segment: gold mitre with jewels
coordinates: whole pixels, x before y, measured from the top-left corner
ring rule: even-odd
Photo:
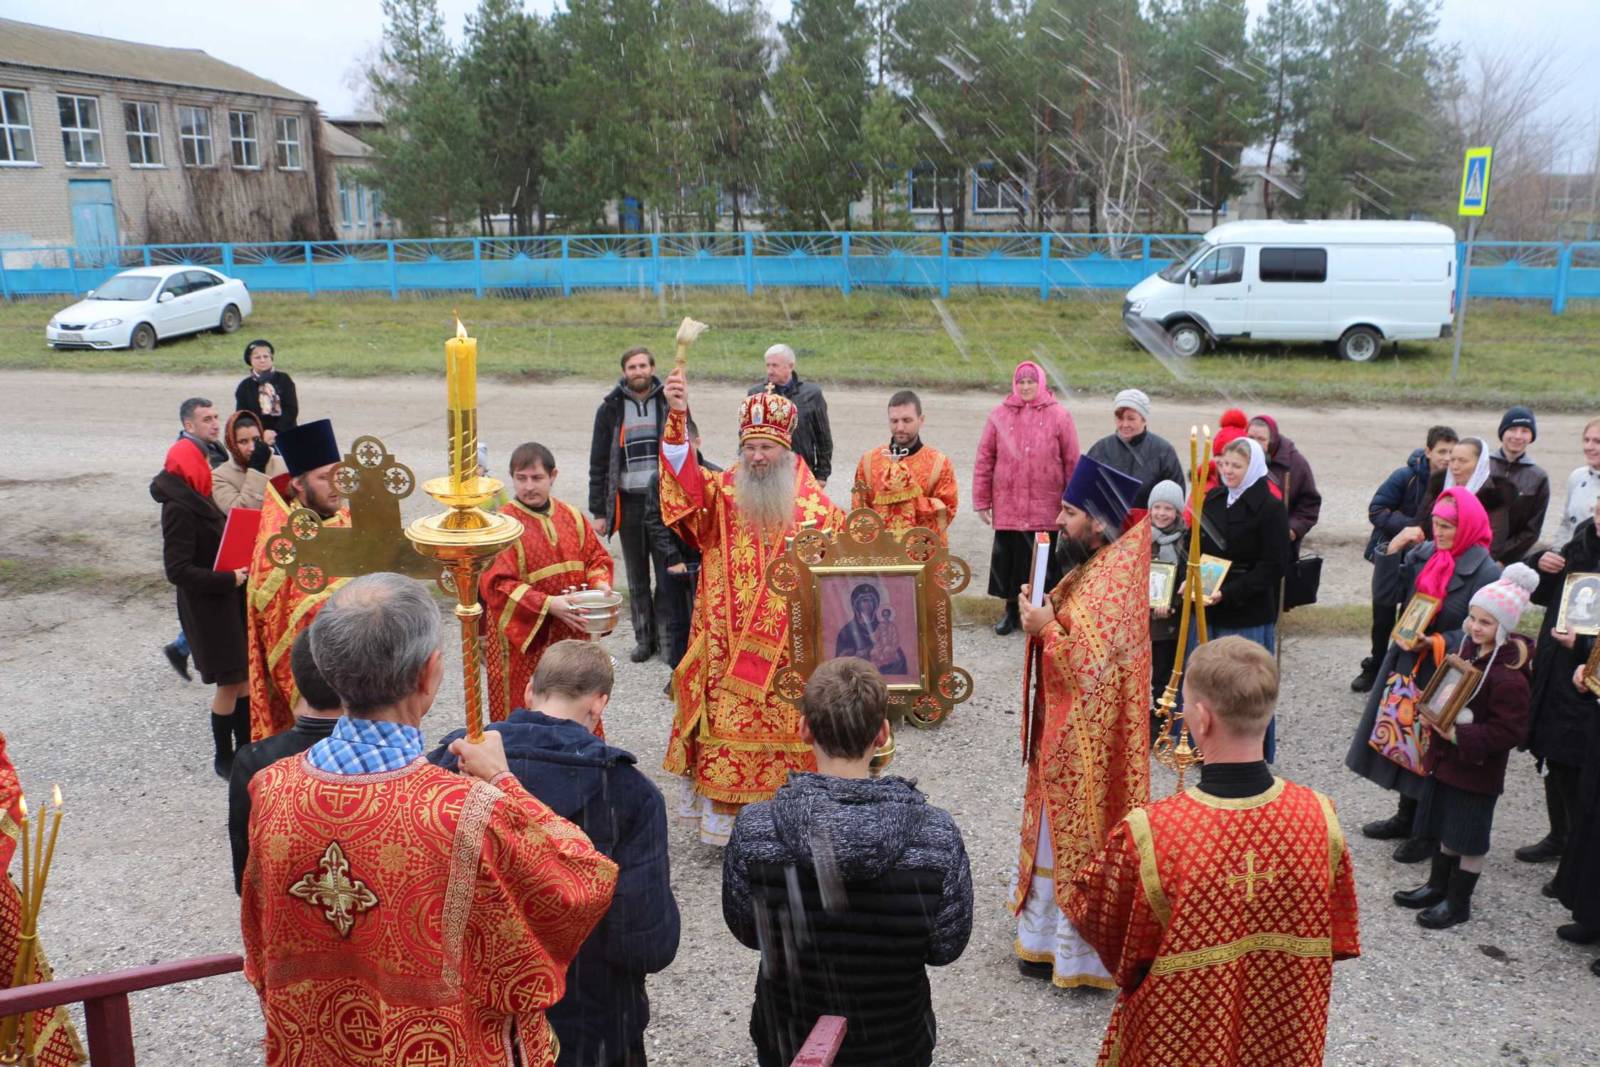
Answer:
[[[773,391],[770,386],[765,390],[749,396],[742,402],[740,412],[740,441],[759,439],[771,440],[787,449],[792,447],[793,430],[798,416],[797,408],[791,401]]]

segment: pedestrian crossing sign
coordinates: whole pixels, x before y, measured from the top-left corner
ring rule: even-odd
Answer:
[[[1490,170],[1493,148],[1489,147],[1473,147],[1466,150],[1458,211],[1459,216],[1485,216],[1489,196]]]

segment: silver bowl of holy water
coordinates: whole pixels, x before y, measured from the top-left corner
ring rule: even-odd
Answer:
[[[619,620],[622,595],[614,591],[594,589],[581,589],[566,593],[567,599],[578,618],[580,629],[593,636],[608,634],[616,628]]]

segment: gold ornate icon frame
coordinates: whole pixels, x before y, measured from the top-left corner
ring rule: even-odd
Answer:
[[[935,531],[924,527],[911,528],[898,537],[887,531],[883,518],[869,507],[850,512],[840,535],[808,527],[792,537],[787,552],[769,565],[766,578],[769,591],[787,600],[790,664],[774,678],[774,692],[784,701],[798,706],[813,669],[835,656],[829,654],[824,584],[837,580],[856,581],[915,583],[915,638],[899,645],[914,649],[917,662],[906,671],[916,681],[892,681],[888,688],[890,721],[903,718],[919,728],[935,726],[973,693],[973,677],[953,660],[953,596],[964,590],[972,578],[967,562],[950,554]]]

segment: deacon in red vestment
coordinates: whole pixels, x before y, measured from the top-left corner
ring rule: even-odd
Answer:
[[[424,760],[421,723],[443,679],[439,610],[426,586],[397,574],[377,573],[352,580],[326,603],[312,631],[312,647],[322,672],[347,709],[332,733],[299,756],[280,760],[251,779],[250,850],[240,900],[247,977],[259,993],[267,1030],[268,1067],[387,1067],[401,1064],[500,1067],[511,1063],[514,1047],[524,1067],[552,1067],[559,1050],[543,1011],[563,996],[567,966],[611,902],[618,870],[579,830],[524,790],[509,772],[499,734],[451,745],[464,773],[449,772]]]
[[[348,526],[349,516],[332,476],[342,459],[330,421],[320,420],[278,432],[277,445],[288,469],[288,479],[268,485],[247,584],[247,639],[251,732],[253,741],[291,729],[299,697],[290,666],[290,653],[296,636],[311,624],[324,602],[349,579],[330,579],[324,589],[314,594],[305,593],[291,580],[289,571],[276,566],[266,555],[267,541],[285,528],[290,512],[302,506],[316,513],[329,526]]]
[[[67,1067],[85,1062],[86,1057],[67,1012],[62,1008],[49,1008],[32,1013],[33,1041],[31,1048],[39,1067]],[[17,848],[20,829],[22,791],[17,773],[7,754],[5,737],[0,733],[0,871],[8,871]],[[0,881],[0,989],[10,988],[15,972],[22,928],[20,892],[8,872]],[[50,981],[54,977],[41,944],[36,944],[30,983]],[[34,816],[41,819],[46,816],[43,804],[34,808]],[[19,1029],[19,1041],[26,1041],[23,1031]]]
[[[584,515],[575,508],[551,496],[557,473],[554,457],[545,446],[530,442],[519,446],[511,455],[510,472],[516,497],[499,510],[517,519],[524,528],[519,539],[496,557],[480,579],[484,635],[494,645],[490,661],[506,667],[491,672],[489,703],[491,721],[504,721],[521,698],[546,648],[560,640],[590,638],[580,627],[564,592],[579,586],[610,591],[614,570],[613,560]]]
[[[1130,813],[1113,831],[1104,849],[1075,876],[1066,898],[1067,913],[1113,975],[1119,991],[1098,1063],[1123,1067],[1318,1067],[1323,1061],[1333,962],[1360,955],[1356,896],[1350,854],[1329,798],[1272,775],[1260,754],[1279,688],[1273,656],[1249,640],[1231,635],[1199,647],[1192,653],[1184,681],[1184,715],[1205,759],[1200,786]]]
[[[887,530],[897,536],[916,526],[937,531],[942,543],[948,545],[948,529],[955,516],[959,498],[958,483],[952,463],[944,454],[924,444],[920,436],[924,420],[920,399],[911,389],[894,393],[889,402],[890,443],[886,448],[869,450],[858,462],[852,492],[852,508],[871,507],[883,517]]]
[[[679,367],[663,387],[670,407],[660,450],[660,501],[662,522],[703,556],[688,649],[673,678],[677,708],[664,765],[667,771],[685,777],[677,814],[698,822],[703,842],[725,845],[739,807],[771,797],[792,772],[816,769],[811,747],[800,739],[798,708],[773,694],[773,679],[789,662],[787,600],[767,589],[766,567],[788,549],[787,539],[803,527],[834,531],[843,527],[844,513],[827,498],[806,463],[789,447],[797,410],[789,400],[773,392],[751,394],[741,402],[740,458],[733,470],[714,472],[701,469],[686,437],[688,398],[685,372]]]
[[[1023,747],[1027,773],[1019,862],[1011,906],[1019,921],[1015,949],[1024,975],[1051,979],[1056,986],[1112,988],[1111,976],[1062,911],[1064,893],[1078,869],[1104,844],[1108,832],[1126,813],[1147,802],[1149,793],[1149,716],[1151,656],[1148,632],[1149,518],[1131,507],[1141,483],[1109,466],[1081,456],[1063,496],[1057,550],[1070,570],[1040,608],[1032,607],[1026,587],[1019,601],[1020,615],[1030,640],[1024,683]],[[1029,673],[1037,684],[1030,693]]]

